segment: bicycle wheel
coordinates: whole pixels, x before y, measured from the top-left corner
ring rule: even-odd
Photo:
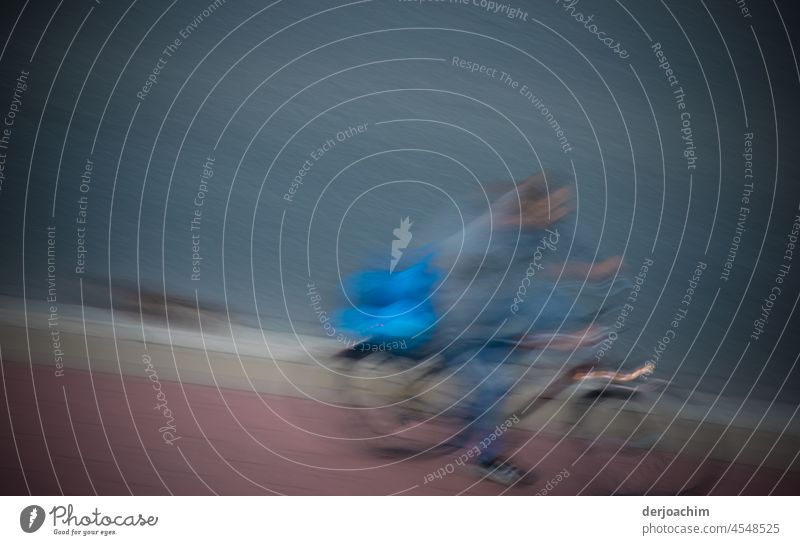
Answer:
[[[458,413],[459,388],[454,377],[448,376],[447,368],[439,361],[421,361],[386,353],[375,353],[363,357],[343,359],[347,380],[344,386],[352,411],[353,421],[363,445],[381,454],[392,456],[439,455],[456,449],[449,441],[464,424]]]

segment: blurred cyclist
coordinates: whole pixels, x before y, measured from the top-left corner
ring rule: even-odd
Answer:
[[[463,405],[455,409],[464,421],[463,431],[453,438],[454,445],[479,452],[475,457],[477,470],[489,479],[508,485],[518,481],[523,473],[502,457],[505,441],[503,433],[508,427],[503,401],[513,387],[518,366],[505,365],[518,357],[520,342],[527,347],[545,340],[550,348],[569,350],[598,340],[604,331],[588,325],[597,309],[578,304],[564,287],[575,281],[600,281],[614,275],[621,263],[617,256],[595,264],[567,258],[574,255],[573,243],[575,196],[570,180],[543,172],[525,180],[494,201],[486,212],[472,221],[462,231],[435,245],[435,250],[411,267],[393,272],[365,270],[351,281],[351,293],[357,294],[359,308],[343,312],[343,326],[367,338],[366,342],[387,345],[402,339],[403,355],[422,357],[440,351],[464,388]],[[439,286],[443,271],[450,270],[446,280]]]
[[[597,326],[588,326],[598,309],[579,304],[566,287],[582,281],[601,281],[613,276],[621,264],[618,256],[596,263],[567,259],[574,254],[575,194],[570,180],[551,174],[541,173],[530,177],[494,202],[488,211],[441,245],[439,260],[442,268],[452,262],[452,269],[439,299],[442,318],[436,333],[450,364],[460,366],[459,376],[465,383],[464,421],[469,423],[455,441],[458,446],[478,450],[477,470],[488,478],[504,484],[512,484],[520,479],[522,472],[502,456],[506,438],[497,430],[505,430],[507,415],[504,411],[504,400],[514,385],[519,366],[504,365],[520,355],[519,343],[547,342],[550,349],[570,350],[598,341],[605,332]]]

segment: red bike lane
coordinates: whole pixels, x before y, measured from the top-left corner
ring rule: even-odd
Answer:
[[[363,447],[347,410],[312,400],[133,376],[67,369],[58,377],[50,366],[2,362],[2,405],[9,416],[0,419],[1,450],[0,471],[4,494],[137,495],[175,494],[180,495],[218,494],[227,495],[282,494],[302,495],[465,494],[639,494],[712,493],[719,494],[795,494],[800,487],[800,474],[770,468],[695,459],[684,456],[600,447],[588,448],[585,441],[517,430],[509,432],[510,443],[520,449],[514,458],[521,467],[534,468],[532,482],[509,489],[478,479],[469,467],[457,464],[457,455],[399,460],[378,457]]]

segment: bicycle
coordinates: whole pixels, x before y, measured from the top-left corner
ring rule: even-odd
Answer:
[[[458,371],[442,358],[428,358],[388,351],[374,352],[368,348],[372,345],[367,341],[339,353],[344,368],[342,375],[348,380],[342,389],[348,393],[350,406],[353,410],[363,444],[378,454],[391,457],[439,456],[458,450],[461,446],[451,441],[465,425],[462,411],[464,392],[458,380]],[[620,407],[642,402],[646,406],[667,383],[659,380],[647,379],[655,367],[648,363],[625,373],[609,364],[581,363],[559,372],[534,394],[516,398],[508,405],[507,414],[527,418],[539,413],[549,403],[560,399],[567,390],[573,389],[559,410],[569,433],[580,433],[589,421],[587,415],[614,403],[618,415]],[[644,426],[636,435],[653,436],[651,426]],[[523,346],[533,350],[541,340]],[[613,430],[624,438],[628,430]]]

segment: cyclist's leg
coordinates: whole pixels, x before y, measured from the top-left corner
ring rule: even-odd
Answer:
[[[505,423],[507,416],[504,411],[506,404],[503,400],[510,392],[515,380],[511,365],[506,361],[511,350],[510,344],[498,344],[483,347],[475,354],[473,350],[467,353],[472,356],[464,365],[460,372],[464,390],[467,393],[464,400],[463,417],[466,428],[455,438],[455,444],[461,447],[476,450],[478,462],[489,462],[501,456],[505,443],[504,433],[507,427]]]

